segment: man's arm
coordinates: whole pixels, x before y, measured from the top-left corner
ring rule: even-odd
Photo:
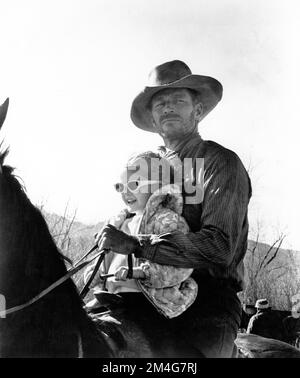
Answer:
[[[159,264],[146,260],[140,265],[145,273],[145,279],[141,281],[141,284],[147,287],[159,289],[169,287],[180,284],[190,276],[193,270],[179,267],[175,267],[168,264]],[[161,208],[153,215],[151,224],[152,226],[152,231],[159,235],[169,233],[176,231],[185,234],[189,231],[189,226],[183,217],[174,211],[168,208]]]
[[[144,258],[162,264],[170,265],[187,268],[205,267],[209,267],[218,265],[223,268],[230,265],[234,257],[234,252],[243,228],[247,227],[247,210],[249,199],[251,195],[251,185],[248,175],[239,158],[231,152],[215,160],[207,169],[205,175],[204,199],[202,205],[202,216],[199,215],[200,230],[195,233],[191,233],[184,234],[180,232],[176,232],[158,237],[153,236],[141,242],[142,247],[136,251],[136,256]]]

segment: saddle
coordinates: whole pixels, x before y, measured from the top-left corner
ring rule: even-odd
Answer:
[[[102,290],[97,290],[93,292],[95,298],[86,304],[85,309],[90,313],[103,313],[103,312],[120,310],[125,307],[124,306],[124,300],[121,295],[110,293],[108,291]]]
[[[91,317],[96,323],[97,327],[107,336],[111,347],[114,352],[115,356],[119,358],[124,357],[128,358],[145,357],[149,358],[153,357],[153,352],[151,348],[150,343],[142,328],[131,319],[126,310],[126,304],[121,295],[113,294],[103,290],[98,290],[94,292],[95,298],[89,307],[90,302],[86,305],[86,309]]]

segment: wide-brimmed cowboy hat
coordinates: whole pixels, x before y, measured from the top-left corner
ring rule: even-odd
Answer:
[[[203,113],[200,119],[201,120],[214,108],[221,99],[223,90],[221,83],[212,77],[192,74],[190,68],[183,62],[179,60],[175,60],[170,62],[167,62],[154,68],[149,75],[149,83],[139,95],[133,100],[131,111],[131,119],[136,126],[144,130],[152,132],[156,132],[152,123],[152,118],[150,113],[148,107],[153,96],[158,92],[164,89],[171,88],[188,88],[200,93],[200,97],[203,107]]]
[[[260,299],[256,301],[255,307],[258,309],[266,309],[270,307],[269,303],[267,299]]]

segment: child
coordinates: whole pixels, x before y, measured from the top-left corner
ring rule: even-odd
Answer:
[[[178,186],[170,184],[170,178],[172,181],[172,169],[167,160],[152,152],[146,152],[130,158],[126,168],[122,174],[120,182],[115,185],[115,189],[120,192],[127,208],[108,222],[124,232],[132,235],[143,234],[161,234],[178,230],[187,234],[189,228],[185,220],[181,215],[182,211],[183,200]],[[198,288],[196,282],[190,276],[193,270],[158,264],[146,260],[133,258],[133,279],[127,279],[128,270],[127,263],[127,256],[111,252],[107,254],[100,270],[100,274],[114,274],[113,278],[108,278],[105,283],[108,293],[142,292],[156,308],[159,312],[168,318],[176,317],[185,311],[195,300]],[[168,168],[170,175],[163,172],[159,180],[151,180],[151,175],[159,178],[159,172],[155,172],[153,165],[154,160]],[[91,266],[85,273],[85,281],[87,281],[93,269]],[[130,170],[132,166],[138,167],[138,176]]]

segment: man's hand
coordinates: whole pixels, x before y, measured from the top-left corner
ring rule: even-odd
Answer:
[[[117,229],[113,226],[109,224],[103,228],[100,234],[97,234],[96,241],[100,250],[103,249],[111,250],[116,253],[127,255],[136,252],[140,247],[139,240],[135,237],[129,235]]]

